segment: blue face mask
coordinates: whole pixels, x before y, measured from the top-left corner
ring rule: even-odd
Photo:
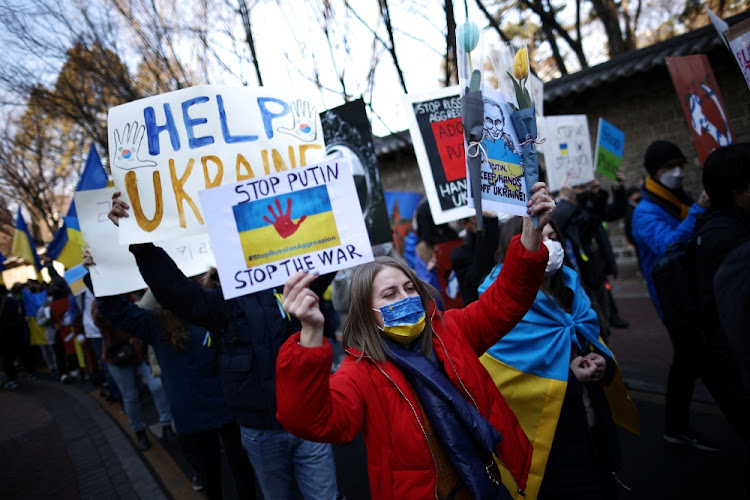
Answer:
[[[383,330],[388,336],[397,341],[404,344],[408,344],[420,335],[424,329],[425,325],[425,312],[422,303],[422,298],[418,295],[400,300],[373,310],[378,311],[382,314],[384,322]]]

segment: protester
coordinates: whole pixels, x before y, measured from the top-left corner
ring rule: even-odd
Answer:
[[[45,330],[45,338],[47,345],[41,346],[44,360],[50,370],[51,375],[55,378],[65,382],[67,375],[63,374],[65,378],[63,378],[58,368],[57,357],[54,346],[58,343],[58,332],[53,320],[50,307],[50,297],[38,308],[36,316],[37,324]]]
[[[705,191],[700,196],[697,203],[693,203],[690,197],[682,188],[683,171],[687,161],[679,147],[668,141],[658,140],[649,145],[644,156],[644,166],[648,174],[642,189],[642,199],[634,210],[632,222],[633,235],[639,251],[641,270],[648,287],[650,297],[660,318],[664,320],[651,272],[657,261],[664,256],[671,245],[688,243],[694,233],[697,220],[709,205],[709,199]],[[715,449],[699,440],[689,426],[689,408],[699,371],[700,361],[694,346],[684,340],[687,332],[677,331],[666,324],[673,347],[673,361],[669,372],[665,402],[665,421],[664,438],[668,443],[686,445],[705,450]]]
[[[86,338],[90,342],[97,359],[101,361],[100,366],[102,372],[104,376],[104,380],[101,388],[100,395],[109,401],[121,401],[122,398],[116,384],[109,371],[108,364],[102,360],[103,348],[101,333],[94,322],[92,315],[92,304],[96,299],[92,291],[87,288],[78,297],[79,306],[82,312],[82,322]]]
[[[477,288],[484,278],[490,271],[494,263],[492,257],[498,244],[499,226],[496,214],[484,213],[484,231],[478,232],[476,216],[463,219],[460,222],[465,231],[463,243],[452,251],[450,256],[452,268],[455,273],[459,284],[459,289],[465,306],[478,299]]]
[[[425,241],[429,246],[433,247],[438,244],[454,240],[459,239],[457,232],[452,228],[450,224],[436,224],[433,218],[428,201],[425,199],[418,204],[414,215],[413,224],[417,237],[417,242]]]
[[[165,252],[153,244],[130,245],[142,276],[161,306],[171,311],[187,322],[208,329],[217,344],[219,367],[223,391],[227,402],[241,428],[243,446],[252,464],[265,499],[295,499],[297,486],[305,499],[335,499],[337,495],[335,468],[331,445],[299,439],[286,432],[276,418],[275,363],[280,347],[298,327],[298,323],[287,316],[281,308],[280,295],[270,289],[225,301],[220,288],[204,289],[185,276]],[[120,192],[115,192],[109,218],[117,225],[121,217],[128,217],[129,205],[119,198]],[[333,274],[320,279],[316,289],[319,299],[333,278]]]
[[[574,270],[564,264],[563,234],[552,222],[543,228],[542,239],[550,252],[541,287],[531,308],[515,328],[488,350],[481,360],[517,417],[533,445],[532,469],[527,490],[528,498],[551,499],[616,498],[616,473],[621,467],[620,445],[607,397],[620,400],[613,408],[621,408],[623,403],[631,409],[630,429],[638,430],[637,414],[621,383],[614,385],[606,397],[603,387],[611,385],[616,375],[621,379],[612,353],[601,340],[598,317]],[[503,224],[498,251],[499,263],[479,287],[480,297],[494,283],[503,267],[504,256],[512,237],[521,232],[522,222],[519,216]]]
[[[750,328],[750,324],[728,332],[724,327],[718,312],[715,290],[726,287],[723,282],[715,289],[714,277],[727,256],[734,250],[750,240],[750,142],[721,147],[713,151],[706,159],[703,170],[703,184],[712,205],[699,220],[696,227],[695,250],[692,261],[695,271],[695,294],[697,298],[698,312],[697,317],[705,346],[702,350],[702,379],[732,426],[739,433],[746,445],[750,446],[750,387],[742,382],[741,366],[749,364],[750,358],[741,357],[742,350],[733,350],[727,334],[731,334],[735,341],[745,342]],[[731,290],[740,292],[741,286],[733,286]],[[737,298],[723,298],[736,302]],[[744,302],[745,308],[750,302]]]
[[[169,311],[161,308],[155,300],[146,301],[153,295],[148,292],[141,301],[142,308],[117,295],[97,299],[98,312],[109,320],[115,327],[153,347],[162,370],[161,377],[172,411],[178,439],[186,457],[197,473],[207,498],[220,500],[222,496],[221,453],[222,443],[233,474],[238,495],[241,499],[255,498],[254,474],[242,447],[239,427],[231,414],[222,394],[218,375],[214,369],[215,347],[211,342],[211,334],[204,329],[185,323]],[[88,269],[96,263],[87,249],[83,258],[83,265]],[[85,278],[87,286],[91,286],[89,275]]]
[[[21,304],[8,292],[3,284],[0,290],[2,297],[0,301],[0,338],[0,359],[7,378],[3,388],[10,389],[18,388],[16,363],[17,360],[21,361],[31,374],[32,370],[27,357],[28,343],[29,341],[25,334],[24,317]]]
[[[170,406],[160,378],[153,378],[148,366],[143,359],[144,349],[141,340],[130,339],[128,335],[116,327],[103,315],[99,312],[96,300],[92,305],[92,316],[97,327],[101,331],[103,342],[103,353],[102,360],[110,364],[108,368],[122,396],[124,410],[129,420],[131,428],[136,436],[138,448],[142,451],[148,450],[151,445],[146,432],[146,425],[142,416],[138,380],[138,376],[142,377],[154,400],[165,440],[169,441],[175,438],[171,425],[172,416]]]
[[[614,221],[625,216],[627,204],[622,173],[618,172],[617,181],[612,187],[613,201],[608,203],[609,194],[600,188],[599,182],[595,180],[583,185],[571,187],[565,186],[560,190],[561,198],[558,209],[555,214],[555,221],[561,229],[573,248],[578,268],[584,287],[589,293],[596,307],[603,317],[603,337],[607,337],[609,333],[608,328],[627,328],[630,324],[621,318],[607,281],[609,275],[616,277],[618,272],[613,250],[603,223]]]
[[[314,293],[308,287],[316,281],[314,274],[296,273],[284,286],[283,308],[301,321],[302,329],[283,344],[276,364],[278,418],[293,435],[325,442],[348,443],[362,430],[365,439],[372,498],[500,498],[509,495],[502,486],[493,453],[511,473],[520,491],[525,487],[531,456],[528,440],[477,357],[515,326],[531,305],[542,278],[548,254],[541,242],[541,229],[534,229],[530,218],[525,219],[523,234],[511,242],[506,268],[484,296],[466,308],[437,312],[428,286],[400,261],[383,257],[357,268],[351,286],[351,306],[343,334],[347,357],[334,375],[329,375],[333,352],[323,338],[323,319]],[[555,205],[543,183],[536,183],[528,203],[530,216],[539,215],[540,228],[549,220]]]

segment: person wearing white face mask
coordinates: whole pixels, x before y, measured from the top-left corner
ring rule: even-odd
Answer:
[[[620,449],[614,422],[637,434],[639,427],[637,412],[629,399],[613,356],[602,339],[597,314],[576,273],[565,260],[563,234],[553,222],[543,228],[543,241],[549,252],[544,279],[533,305],[516,327],[493,346],[480,358],[532,442],[534,452],[527,490],[527,498],[550,499],[585,498],[616,498],[616,473],[621,466]],[[520,229],[520,221],[514,217],[500,228],[500,242],[496,258],[499,262],[479,288],[480,297],[495,280],[502,269],[508,242]],[[610,407],[620,410],[616,415],[611,414]],[[611,386],[605,397],[604,386]]]
[[[670,142],[660,140],[654,142],[647,148],[644,159],[644,166],[648,174],[642,189],[642,200],[634,210],[632,220],[632,234],[638,248],[642,273],[647,284],[650,296],[660,318],[664,319],[651,272],[655,264],[666,254],[669,247],[676,244],[687,245],[693,236],[698,218],[711,203],[705,190],[695,204],[682,188],[683,171],[686,165],[686,158],[678,146]],[[666,325],[673,347],[673,359],[668,378],[665,405],[665,419],[664,438],[668,443],[689,446],[707,451],[716,449],[697,440],[689,425],[689,408],[698,374],[695,356],[690,345],[682,340],[686,333]]]

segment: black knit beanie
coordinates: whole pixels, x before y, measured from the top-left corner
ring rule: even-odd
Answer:
[[[644,159],[644,166],[649,175],[653,177],[658,170],[671,162],[679,161],[686,162],[686,158],[678,146],[668,141],[658,140],[650,144],[646,151]]]

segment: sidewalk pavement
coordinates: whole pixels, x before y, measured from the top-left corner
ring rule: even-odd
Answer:
[[[22,379],[19,390],[0,392],[0,490],[5,500],[47,498],[85,499],[114,498],[136,498],[157,500],[170,498],[162,484],[115,420],[89,395],[74,387],[45,380],[32,380]]]

